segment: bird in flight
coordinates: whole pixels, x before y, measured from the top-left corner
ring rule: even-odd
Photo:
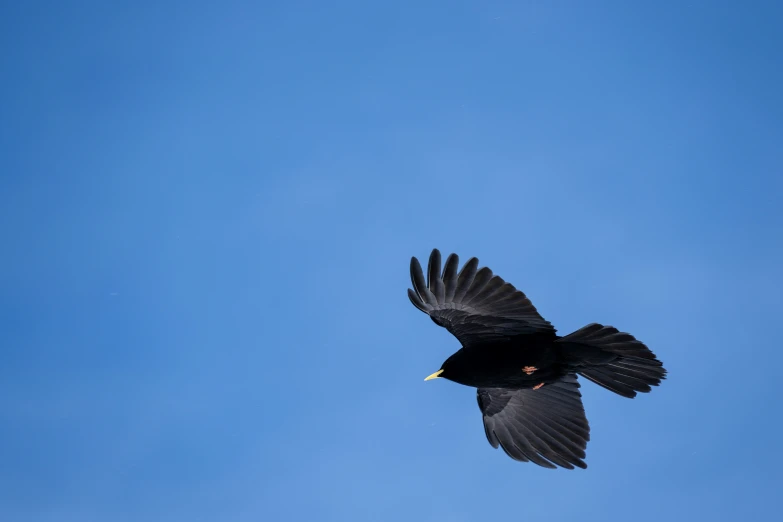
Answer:
[[[632,336],[613,327],[592,323],[566,336],[559,336],[553,326],[541,316],[526,295],[485,267],[478,269],[478,261],[474,256],[459,270],[458,255],[449,255],[441,272],[441,253],[435,248],[430,255],[426,278],[417,257],[412,257],[410,268],[413,289],[407,289],[412,304],[455,336],[462,346],[444,362],[439,370],[424,380],[443,378],[463,385],[477,388],[477,402],[482,414],[486,437],[494,449],[500,447],[514,460],[534,463],[547,468],[586,468],[585,458],[590,429],[583,407],[577,376],[581,376],[623,397],[632,398],[639,392],[646,393],[666,378],[666,370],[650,349]]]

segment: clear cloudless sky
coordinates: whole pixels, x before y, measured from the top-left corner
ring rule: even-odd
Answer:
[[[781,444],[783,196],[783,3],[772,1],[465,1],[2,2],[0,18],[0,520],[11,522],[475,521],[772,520],[783,488]],[[512,461],[486,442],[474,390],[446,381],[423,382],[460,344],[407,301],[409,257],[426,258],[433,247],[478,259],[525,292],[562,334],[596,321],[633,333],[658,353],[671,374],[661,387],[629,401],[584,381],[584,402],[592,428],[585,471],[549,470]]]

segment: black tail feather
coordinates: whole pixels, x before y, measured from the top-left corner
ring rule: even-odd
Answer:
[[[597,349],[607,358],[600,358],[591,353],[591,358],[596,364],[588,363],[578,370],[579,375],[621,396],[632,398],[638,393],[650,392],[652,386],[658,386],[666,377],[667,371],[649,348],[629,334],[620,332],[615,328],[598,324],[591,324],[557,341],[571,346],[575,355],[579,354],[579,347]]]

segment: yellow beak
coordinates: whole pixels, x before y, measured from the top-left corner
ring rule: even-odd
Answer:
[[[442,369],[441,369],[425,378],[424,380],[426,381],[438,378],[444,370]]]

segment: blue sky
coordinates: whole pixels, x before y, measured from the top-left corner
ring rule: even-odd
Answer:
[[[773,518],[781,488],[780,418],[781,316],[783,117],[780,26],[783,9],[777,2],[542,2],[532,2],[55,2],[4,2],[0,10],[0,241],[0,519],[18,522],[319,521],[668,520]],[[528,294],[544,316],[564,334],[593,321],[613,325],[647,342],[671,372],[661,388],[630,401],[583,382],[585,407],[593,429],[585,471],[548,470],[512,461],[486,442],[473,390],[446,381],[423,382],[459,344],[412,306],[407,298],[409,256],[425,258],[433,247],[478,259]]]

